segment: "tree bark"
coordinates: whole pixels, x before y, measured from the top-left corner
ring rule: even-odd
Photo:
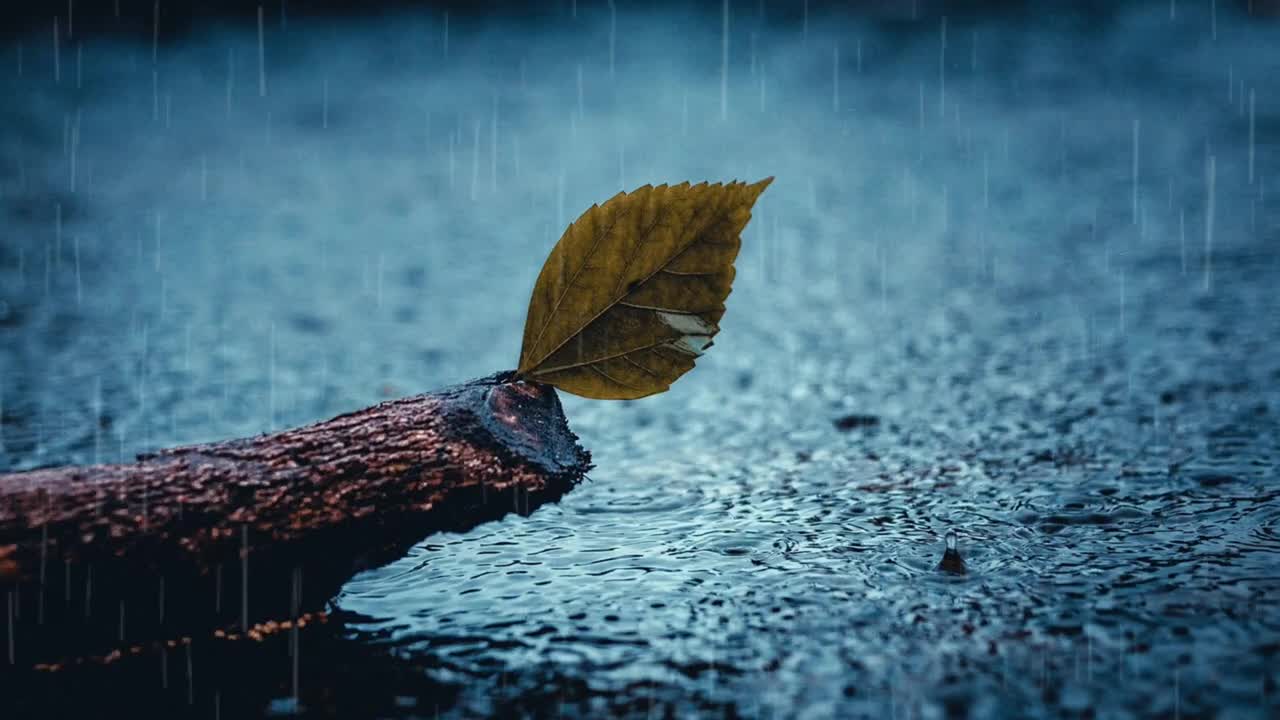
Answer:
[[[590,457],[569,429],[553,387],[513,380],[509,372],[437,392],[388,402],[310,426],[257,437],[171,449],[139,457],[137,464],[53,468],[0,475],[0,637],[0,664],[27,666],[106,661],[151,645],[183,643],[208,634],[252,636],[307,622],[356,571],[392,560],[432,531],[461,531],[511,511],[525,513],[563,496],[590,467]]]

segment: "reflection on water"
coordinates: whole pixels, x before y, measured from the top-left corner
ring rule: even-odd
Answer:
[[[942,60],[938,18],[887,27],[814,17],[807,34],[773,29],[736,4],[722,121],[719,19],[621,13],[611,67],[606,11],[583,7],[580,20],[540,30],[455,26],[449,58],[440,55],[438,18],[410,16],[336,28],[297,22],[269,36],[270,93],[260,98],[249,62],[257,36],[209,32],[162,53],[156,82],[140,63],[149,48],[105,43],[85,48],[85,92],[16,77],[0,161],[23,172],[4,186],[9,223],[0,257],[4,461],[12,467],[116,458],[158,446],[256,433],[513,366],[529,288],[559,229],[589,204],[644,182],[777,176],[746,232],[735,287],[716,347],[669,394],[629,404],[565,399],[566,412],[599,466],[562,504],[458,534],[429,537],[402,560],[353,578],[335,601],[339,637],[315,639],[301,678],[302,706],[377,707],[380,714],[484,713],[887,717],[1275,713],[1280,642],[1280,487],[1277,482],[1280,201],[1275,198],[1280,105],[1266,84],[1276,68],[1267,27],[1220,8],[1213,38],[1199,9],[1134,11],[1078,30],[1048,20],[950,24]],[[290,711],[280,688],[238,682],[234,663],[216,681],[223,702]],[[75,192],[62,121],[78,127]],[[952,533],[965,570],[944,554]],[[1240,93],[1257,88],[1253,121]]]

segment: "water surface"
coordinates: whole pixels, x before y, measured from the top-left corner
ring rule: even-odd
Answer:
[[[1274,716],[1280,667],[1280,486],[1277,481],[1280,356],[1280,100],[1274,26],[1230,9],[1140,7],[1108,15],[855,21],[822,15],[786,28],[735,4],[724,72],[720,16],[619,11],[612,36],[607,8],[585,4],[552,25],[453,22],[446,52],[442,17],[408,14],[361,21],[268,23],[260,75],[256,28],[205,28],[168,47],[94,39],[74,64],[64,47],[57,84],[45,36],[23,38],[23,69],[8,65],[0,144],[5,222],[0,229],[0,458],[7,469],[124,459],[151,448],[266,432],[515,366],[529,289],[558,232],[585,207],[643,183],[778,178],[756,206],[716,347],[667,394],[632,403],[563,400],[598,468],[561,503],[460,534],[428,537],[402,560],[353,578],[334,601],[342,642],[321,645],[300,676],[301,706],[322,695],[404,716],[481,714],[800,717]],[[214,691],[270,713],[291,711],[288,661],[281,655],[279,690],[254,696],[233,675],[202,681],[196,702],[207,712]],[[387,686],[337,669],[354,650],[378,659]],[[968,573],[939,572],[946,533],[955,533]]]

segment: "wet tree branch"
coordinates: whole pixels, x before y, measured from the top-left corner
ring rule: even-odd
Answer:
[[[566,493],[591,465],[568,426],[555,392],[550,386],[514,381],[508,372],[438,392],[392,401],[305,427],[251,438],[177,448],[143,456],[134,464],[55,468],[0,475],[0,613],[0,664],[64,663],[127,646],[223,631],[245,633],[262,624],[296,618],[319,609],[359,569],[385,563],[431,532],[464,530],[512,511],[526,513]]]

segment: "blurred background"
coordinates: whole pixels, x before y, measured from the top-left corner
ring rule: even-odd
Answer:
[[[176,656],[43,677],[15,697],[17,713],[159,711],[195,715],[791,717],[1275,716],[1280,675],[1280,492],[1276,470],[1280,373],[1280,104],[1277,5],[1273,0],[730,2],[120,2],[35,3],[6,9],[0,57],[0,469],[125,460],[153,448],[263,433],[514,367],[532,280],[564,227],[592,204],[639,185],[775,177],[744,233],[736,283],[715,347],[667,394],[631,403],[562,400],[598,469],[560,504],[455,535],[431,536],[403,560],[354,578],[332,604],[333,621],[302,636],[298,673],[283,641],[236,649],[208,667],[183,667]],[[969,567],[962,577],[935,569],[950,534]]]

